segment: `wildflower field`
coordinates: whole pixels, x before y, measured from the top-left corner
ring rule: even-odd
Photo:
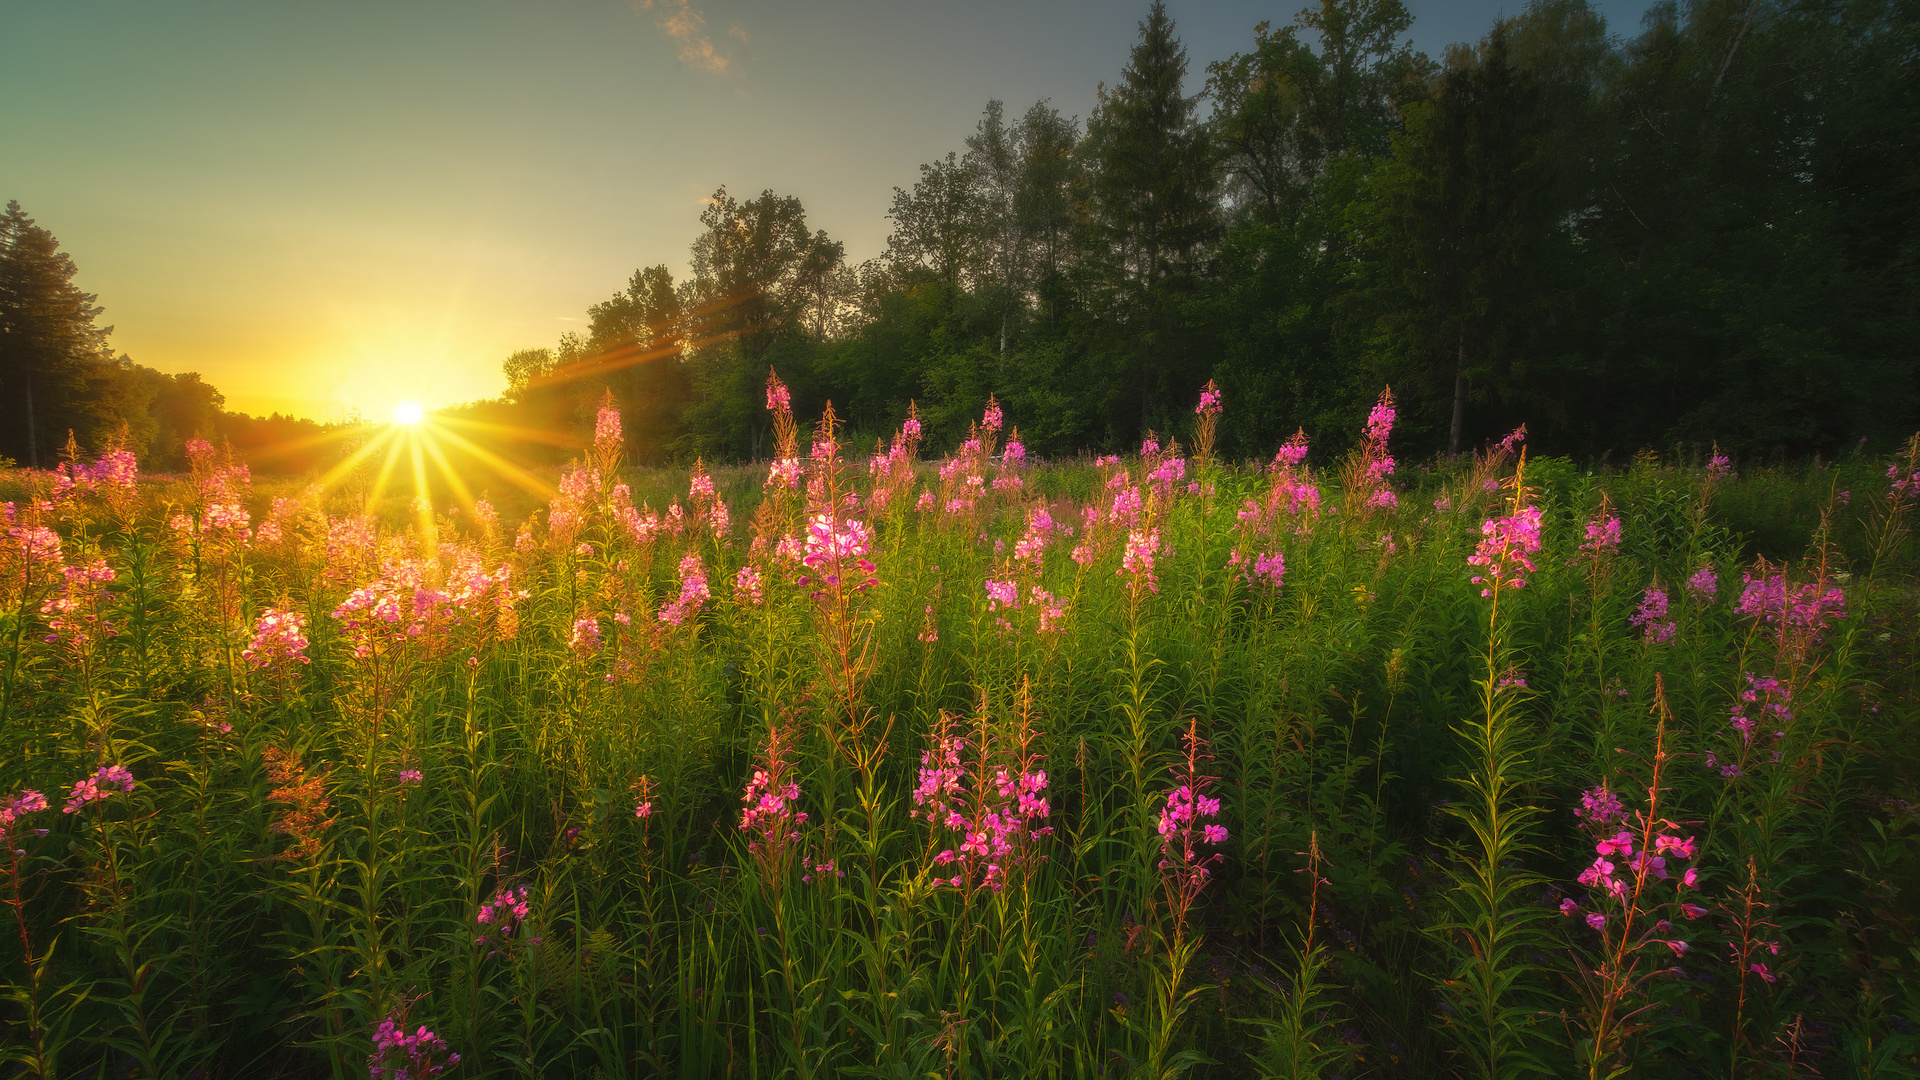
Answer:
[[[1188,447],[1149,440],[1137,456],[1032,463],[995,405],[951,457],[922,461],[916,418],[870,458],[840,443],[830,412],[802,436],[778,381],[767,388],[778,449],[770,465],[669,473],[623,469],[619,413],[603,409],[593,445],[530,513],[370,498],[362,485],[256,487],[244,466],[199,442],[192,476],[139,476],[128,453],[0,477],[0,792],[4,1075],[112,1077],[1547,1076],[1913,1076],[1920,1044],[1920,830],[1914,809],[1916,598],[1910,516],[1920,493],[1920,439],[1896,457],[1735,471],[1723,456],[1588,472],[1562,459],[1528,460],[1521,432],[1471,458],[1411,468],[1392,459],[1393,402],[1383,395],[1353,453],[1335,461],[1297,436],[1265,464],[1214,461],[1219,394],[1203,394]]]

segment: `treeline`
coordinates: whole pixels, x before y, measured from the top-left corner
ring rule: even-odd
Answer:
[[[1614,36],[1583,0],[1538,0],[1437,62],[1406,43],[1412,20],[1400,0],[1319,0],[1290,26],[1258,25],[1248,50],[1194,72],[1162,5],[1152,6],[1124,69],[1083,123],[1042,101],[1017,114],[989,101],[974,131],[894,194],[886,252],[856,266],[791,195],[716,193],[702,214],[687,281],[654,264],[588,311],[588,329],[506,359],[506,396],[453,411],[502,426],[582,434],[606,390],[619,399],[634,460],[734,459],[767,453],[763,380],[777,368],[804,417],[831,401],[856,437],[877,438],[917,402],[931,449],[951,447],[994,394],[1037,454],[1130,446],[1148,429],[1186,436],[1197,390],[1211,377],[1227,396],[1222,453],[1262,457],[1298,426],[1335,445],[1384,383],[1401,401],[1403,450],[1414,454],[1472,446],[1526,421],[1535,449],[1593,459],[1706,440],[1748,454],[1835,452],[1864,439],[1884,447],[1920,426],[1920,138],[1920,9],[1913,0],[1696,0],[1655,4],[1636,37]],[[0,228],[0,455],[48,465],[69,428],[91,449],[124,423],[150,468],[179,468],[183,440],[196,431],[278,448],[312,446],[323,429],[304,420],[238,418],[197,375],[162,375],[115,354],[54,239],[12,204]],[[567,453],[541,444],[513,448],[524,459]],[[307,468],[303,448],[263,467]]]
[[[1465,448],[1527,421],[1536,448],[1594,458],[1706,439],[1749,453],[1837,451],[1863,437],[1885,444],[1920,425],[1915,355],[1920,25],[1912,0],[1714,0],[1656,4],[1636,37],[1616,37],[1582,0],[1539,0],[1437,63],[1405,43],[1412,19],[1398,0],[1321,0],[1286,28],[1260,24],[1247,51],[1193,72],[1163,6],[1152,7],[1124,70],[1084,123],[1041,102],[1016,115],[990,101],[974,132],[895,194],[885,255],[854,267],[791,196],[718,192],[704,213],[686,282],[653,265],[589,312],[589,329],[508,359],[509,398],[492,409],[538,426],[584,424],[603,390],[615,391],[641,460],[766,454],[761,385],[770,366],[791,383],[802,415],[830,400],[855,432],[876,437],[917,401],[933,447],[956,440],[992,393],[1038,453],[1125,446],[1149,428],[1185,435],[1198,388],[1213,377],[1227,398],[1226,452],[1262,456],[1298,426],[1335,438],[1385,383],[1399,394],[1409,450]]]
[[[189,467],[183,445],[194,436],[227,443],[256,469],[292,473],[310,472],[338,453],[319,438],[330,429],[311,420],[278,415],[262,418],[225,410],[223,394],[195,373],[168,374],[138,364],[109,347],[110,326],[99,325],[102,308],[72,282],[77,269],[50,231],[40,226],[14,200],[0,219],[0,387],[0,458],[47,469],[59,462],[70,432],[79,448],[93,453],[121,436],[149,470],[178,471]]]

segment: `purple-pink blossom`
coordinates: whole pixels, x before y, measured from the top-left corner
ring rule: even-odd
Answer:
[[[1604,512],[1585,524],[1585,539],[1580,546],[1580,551],[1596,558],[1604,554],[1610,554],[1617,550],[1621,541],[1621,522],[1618,517]]]
[[[1472,583],[1483,585],[1482,596],[1491,596],[1497,588],[1524,588],[1527,583],[1526,575],[1536,569],[1531,556],[1540,550],[1541,511],[1537,507],[1525,506],[1511,516],[1487,519],[1482,526],[1483,538],[1467,561],[1483,571],[1471,578]]]
[[[300,612],[268,608],[256,622],[255,630],[241,657],[252,667],[258,669],[281,667],[290,664],[306,664],[310,662],[306,653],[309,643],[306,633],[306,617]]]
[[[1157,578],[1154,568],[1155,555],[1160,551],[1159,534],[1157,529],[1135,530],[1129,532],[1122,558],[1122,567],[1116,574],[1122,576],[1130,576],[1135,587],[1143,587],[1157,593]]]
[[[445,1041],[422,1024],[410,1035],[403,1026],[404,1020],[397,1015],[381,1020],[373,1036],[373,1051],[367,1060],[371,1080],[421,1080],[438,1075],[461,1061],[458,1053],[447,1054],[443,1061],[439,1056],[448,1050]]]
[[[492,946],[490,955],[496,955],[509,950],[521,941],[519,932],[530,915],[529,887],[524,884],[500,887],[491,899],[483,902],[475,916],[475,921],[482,931],[476,938],[476,944]]]
[[[1668,619],[1670,601],[1665,591],[1657,587],[1650,587],[1645,590],[1640,606],[1629,619],[1630,624],[1639,627],[1650,644],[1662,644],[1672,640],[1676,632],[1676,623]]]
[[[115,787],[121,793],[131,793],[135,786],[134,777],[128,769],[120,765],[108,765],[100,768],[93,774],[75,783],[62,813],[71,814],[94,802],[105,800],[115,794]]]

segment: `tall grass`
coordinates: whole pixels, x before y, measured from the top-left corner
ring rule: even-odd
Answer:
[[[1610,474],[1519,456],[1521,434],[1472,458],[1409,469],[1393,461],[1388,397],[1350,459],[1314,463],[1303,433],[1266,466],[1213,460],[1219,397],[1202,402],[1199,454],[1156,439],[1125,460],[1030,463],[995,406],[950,458],[920,463],[916,421],[871,460],[854,459],[826,419],[806,446],[775,382],[773,465],[642,473],[622,467],[617,414],[531,516],[448,508],[264,483],[202,444],[192,476],[135,478],[125,457],[0,477],[8,503],[0,561],[0,898],[6,899],[0,1071],[27,1076],[841,1076],[1480,1076],[1913,1075],[1920,1038],[1920,858],[1915,857],[1913,458],[1751,471],[1646,458]]]

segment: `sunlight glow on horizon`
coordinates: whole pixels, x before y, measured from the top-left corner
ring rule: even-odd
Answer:
[[[396,403],[393,407],[391,413],[393,424],[410,427],[420,424],[426,416],[426,410],[419,401],[407,400]]]

